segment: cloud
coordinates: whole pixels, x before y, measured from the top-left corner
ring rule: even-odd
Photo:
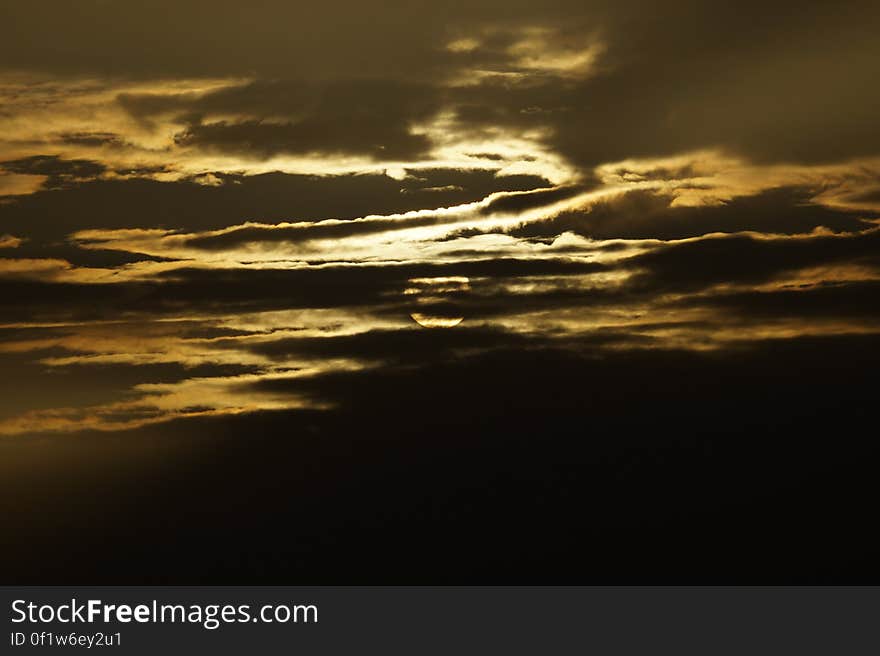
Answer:
[[[41,175],[6,173],[0,171],[0,198],[12,196],[31,194],[41,188],[46,181],[46,177]]]
[[[93,283],[0,277],[0,303],[9,321],[61,319],[96,320],[122,316],[201,313],[252,312],[274,309],[297,308],[381,307],[385,302],[400,305],[402,293],[410,279],[458,275],[493,278],[588,273],[604,270],[602,265],[591,262],[541,259],[494,258],[489,259],[443,263],[428,262],[395,264],[318,266],[292,269],[238,268],[234,269],[168,268],[146,279]]]
[[[95,179],[106,171],[107,167],[98,162],[86,160],[67,160],[54,156],[47,156],[41,155],[10,161],[0,162],[0,169],[14,173],[35,176],[45,176],[47,187],[54,187],[76,181]]]
[[[45,359],[70,355],[68,351],[58,348],[12,353],[0,353],[0,362],[5,369],[16,372],[15,379],[3,382],[0,420],[7,420],[32,411],[75,408],[87,415],[89,408],[137,397],[131,387],[146,383],[167,383],[205,376],[226,376],[252,371],[254,367],[230,365],[212,365],[186,366],[181,363],[90,363],[87,358],[82,362],[53,367],[43,363]]]
[[[156,23],[163,11],[129,8],[54,9],[52,21],[24,6],[11,9],[0,52],[10,69],[48,74],[163,79],[228,78],[227,89],[145,93],[124,89],[120,97],[125,107],[143,119],[164,112],[177,122],[180,144],[264,158],[275,153],[348,152],[374,157],[425,155],[431,144],[412,128],[434,116],[451,113],[456,119],[446,124],[448,134],[534,133],[542,143],[588,172],[596,165],[632,157],[670,155],[697,149],[720,148],[754,161],[816,163],[880,155],[872,128],[880,97],[872,83],[876,56],[875,32],[880,15],[873,3],[856,2],[840,13],[819,2],[799,3],[796,11],[767,12],[761,3],[746,3],[735,10],[684,1],[653,9],[636,2],[580,4],[562,0],[536,7],[525,2],[480,2],[466,8],[387,6],[378,22],[374,13],[353,6],[316,8],[305,28],[283,3],[269,2],[256,29],[247,29],[232,2],[221,2],[209,16],[190,7],[174,7],[178,30]],[[38,28],[56,47],[47,53],[26,36]],[[116,30],[112,38],[97,27],[112,18]],[[99,134],[108,130],[96,126],[79,132]],[[469,43],[473,48],[447,48],[449,43]]]
[[[0,236],[0,249],[12,249],[17,248],[23,243],[22,239],[12,235],[4,234]]]
[[[373,330],[352,334],[316,337],[293,337],[255,342],[246,347],[253,352],[281,360],[298,356],[316,358],[349,358],[363,360],[376,360],[384,364],[402,362],[410,362],[422,365],[427,361],[441,361],[455,356],[457,350],[470,350],[483,351],[504,346],[511,347],[517,344],[525,346],[535,340],[523,335],[511,334],[497,327],[465,327],[445,331],[441,334],[412,327],[403,329]]]
[[[600,199],[581,209],[564,211],[544,221],[533,221],[505,232],[517,237],[551,237],[570,232],[596,239],[680,239],[718,232],[732,233],[754,231],[776,234],[806,234],[820,227],[842,232],[862,230],[872,226],[864,220],[878,216],[872,212],[827,207],[813,200],[817,192],[814,188],[785,186],[771,188],[712,205],[692,206],[676,205],[674,192],[639,189]]]
[[[530,175],[496,176],[495,171],[439,169],[421,171],[418,177],[398,181],[381,174],[319,176],[272,173],[254,176],[216,175],[225,184],[207,186],[196,181],[162,182],[147,179],[103,180],[46,191],[17,199],[16,203],[0,204],[0,229],[18,234],[25,225],[28,237],[57,240],[84,229],[148,228],[161,227],[183,231],[219,229],[253,219],[266,222],[291,220],[312,221],[329,218],[350,219],[364,216],[364,209],[380,214],[411,211],[430,206],[439,207],[477,201],[494,192],[505,190],[524,190],[547,185],[546,180]],[[427,186],[448,188],[428,195],[401,193],[401,189],[416,190]]]
[[[425,211],[393,216],[368,216],[346,221],[332,219],[324,221],[276,224],[247,224],[212,233],[193,236],[186,239],[186,246],[209,250],[224,250],[250,244],[266,244],[282,242],[295,243],[316,240],[337,239],[473,221],[478,221],[480,216],[517,214],[561,202],[582,193],[582,187],[570,186],[515,192],[494,192],[478,203],[466,204],[450,208],[439,208],[436,212]],[[461,191],[461,188],[427,187],[433,193],[448,191]],[[470,234],[467,228],[461,228],[443,239]],[[472,228],[473,234],[481,234],[480,228]]]
[[[639,282],[654,291],[687,291],[717,284],[751,284],[765,282],[789,273],[808,268],[838,265],[852,265],[873,268],[880,267],[879,251],[880,231],[873,229],[862,233],[839,235],[822,235],[793,238],[764,238],[754,235],[711,236],[701,239],[670,244],[633,257],[626,261],[633,267],[646,269]]]
[[[683,1],[656,10],[626,3],[599,19],[606,49],[601,56],[598,74],[568,85],[551,79],[525,87],[512,86],[502,79],[488,79],[484,84],[469,86],[454,103],[463,129],[504,125],[520,129],[545,129],[552,148],[585,168],[626,158],[668,155],[703,148],[721,148],[754,161],[817,163],[877,154],[880,145],[870,132],[871,117],[880,105],[880,96],[870,82],[877,47],[871,36],[880,16],[875,8],[860,2],[845,14],[833,12],[819,2],[798,5],[798,20],[789,20],[789,12],[770,15],[759,6],[739,6],[736,11]]]
[[[324,580],[372,582],[377,568],[386,580],[404,582],[434,548],[452,555],[434,565],[436,577],[481,576],[501,582],[518,572],[534,581],[596,579],[595,561],[603,562],[603,580],[659,579],[672,567],[679,576],[700,580],[718,557],[690,547],[704,543],[738,546],[728,575],[802,577],[804,571],[859,577],[872,570],[873,553],[851,546],[870,543],[870,527],[858,519],[871,515],[874,448],[862,436],[864,409],[871,406],[878,337],[844,335],[831,338],[759,341],[729,355],[659,351],[617,352],[579,357],[557,349],[508,349],[427,366],[389,368],[379,377],[358,371],[299,382],[299,388],[338,401],[340,411],[277,411],[179,420],[129,431],[3,441],[2,498],[17,499],[6,516],[7,526],[23,540],[5,541],[2,554],[17,561],[16,582],[53,581],[83,576],[111,584],[137,558],[141,565],[133,576],[155,583],[190,577],[248,582]],[[84,529],[70,542],[58,537],[74,516]],[[59,548],[59,538],[78,567],[49,556]],[[274,393],[293,391],[293,380],[272,383]],[[841,558],[819,560],[804,543]],[[351,559],[351,543],[364,541],[362,557]],[[673,444],[660,443],[667,428],[677,436]],[[362,540],[380,528],[386,540]],[[167,531],[175,533],[174,549],[167,549]],[[816,526],[838,528],[826,538]],[[838,448],[828,449],[828,435],[835,435]],[[646,539],[656,540],[656,549],[644,550]],[[761,549],[749,549],[758,534]],[[105,505],[109,490],[117,503]],[[853,381],[843,392],[839,381]]]
[[[344,221],[329,220],[312,223],[269,225],[247,225],[214,234],[196,236],[186,240],[186,246],[208,250],[224,250],[247,244],[282,242],[296,243],[313,240],[336,239],[452,223],[461,222],[466,215],[451,213],[425,213],[414,216],[384,217],[369,217]]]
[[[492,198],[480,211],[484,214],[508,213],[515,214],[520,213],[526,210],[544,207],[577,196],[585,191],[585,187],[572,185],[544,189],[540,189],[517,193],[501,195]]]
[[[181,94],[166,96],[120,95],[120,103],[137,118],[149,121],[156,113],[175,114],[185,126],[174,137],[175,145],[238,154],[264,159],[286,154],[333,153],[358,154],[381,160],[413,160],[425,155],[429,147],[428,138],[410,131],[413,124],[425,120],[439,109],[433,88],[378,80],[370,82],[354,81],[318,85],[301,82],[254,82],[244,86],[226,88],[199,96]],[[231,120],[211,120],[212,116],[231,116],[237,117]]]
[[[829,282],[806,288],[763,290],[758,290],[690,296],[674,303],[679,306],[707,307],[722,311],[736,322],[765,322],[779,319],[809,321],[825,320],[846,324],[855,329],[874,331],[880,318],[880,307],[872,301],[880,291],[880,280],[841,281],[836,283]]]

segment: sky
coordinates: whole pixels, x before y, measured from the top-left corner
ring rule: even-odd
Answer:
[[[872,450],[864,430],[880,333],[880,85],[880,6],[875,2],[528,2],[516,0],[291,3],[274,0],[197,2],[84,0],[0,5],[0,363],[0,447],[5,453],[4,508],[23,536],[6,545],[17,558],[52,551],[49,533],[80,519],[160,565],[104,564],[91,541],[54,572],[69,580],[78,566],[111,582],[132,574],[248,582],[304,572],[369,580],[367,564],[351,559],[344,545],[357,543],[394,578],[517,573],[532,581],[595,576],[583,554],[598,549],[612,579],[634,571],[663,578],[729,572],[681,549],[701,536],[742,552],[750,535],[775,529],[780,559],[823,522],[852,534],[873,490],[863,478]],[[666,535],[669,552],[635,570],[619,555],[649,535]],[[786,560],[792,581],[813,576],[815,560]],[[445,567],[420,565],[416,554],[454,553]],[[179,537],[180,550],[163,551],[155,536],[164,530]],[[831,476],[840,497],[814,496],[822,476]],[[857,557],[852,569],[822,569],[819,577],[868,572]],[[403,535],[413,542],[405,557],[391,555]],[[205,560],[204,544],[227,544]],[[755,554],[742,575],[761,571]],[[618,535],[599,549],[596,535]],[[476,546],[460,552],[465,533]]]

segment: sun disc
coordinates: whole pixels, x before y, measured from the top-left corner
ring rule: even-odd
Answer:
[[[448,317],[429,315],[418,313],[411,313],[411,318],[420,325],[427,328],[451,328],[458,325],[463,321],[464,317]]]

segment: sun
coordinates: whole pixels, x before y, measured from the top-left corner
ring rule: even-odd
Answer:
[[[411,313],[411,318],[420,325],[427,328],[451,328],[456,326],[463,321],[464,317],[448,317],[429,315],[418,313]]]

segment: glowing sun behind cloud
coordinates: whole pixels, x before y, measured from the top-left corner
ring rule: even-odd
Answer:
[[[462,317],[445,317],[428,315],[420,313],[412,313],[411,316],[414,321],[420,325],[427,328],[451,328],[456,326],[462,322],[464,318]]]
[[[414,295],[421,311],[410,313],[411,318],[422,327],[431,328],[451,328],[457,326],[465,319],[457,312],[458,308],[450,303],[453,297],[465,294],[470,290],[470,278],[459,276],[452,277],[416,278],[408,280],[411,286],[405,290],[404,295]]]

